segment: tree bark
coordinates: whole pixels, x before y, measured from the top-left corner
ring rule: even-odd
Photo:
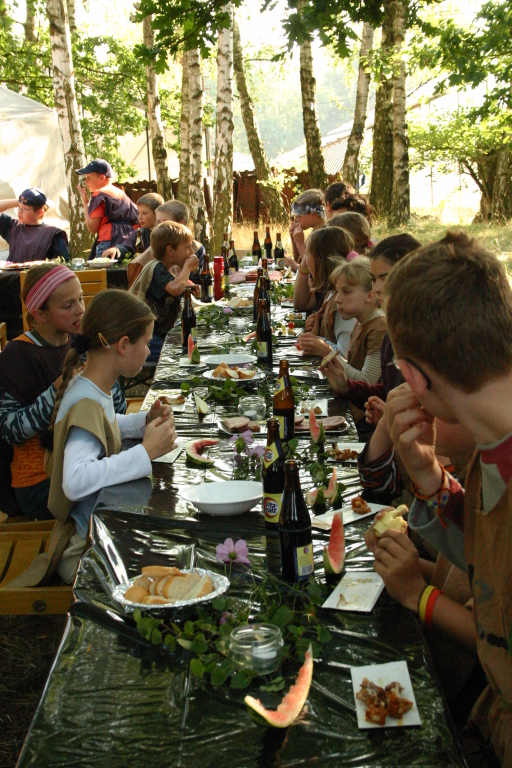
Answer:
[[[189,187],[190,169],[190,146],[189,142],[190,128],[190,104],[189,81],[188,52],[184,50],[182,61],[181,113],[180,124],[180,165],[178,191],[178,199],[188,205],[190,201]]]
[[[203,87],[201,69],[201,62],[199,48],[188,51],[190,105],[190,133],[189,137],[190,155],[190,176],[189,189],[192,218],[195,226],[195,238],[206,246],[208,242],[207,223],[203,187],[203,160],[202,156],[203,144],[203,126],[202,122],[203,108]]]
[[[36,33],[36,0],[26,0],[26,21],[24,25],[25,31],[25,39],[29,42],[36,42],[37,38]]]
[[[359,167],[358,163],[360,148],[363,140],[367,115],[368,96],[371,78],[371,74],[368,64],[371,49],[373,44],[374,30],[369,24],[364,23],[362,33],[362,38],[359,59],[359,69],[354,116],[354,120],[345,155],[342,173],[343,181],[358,189]]]
[[[496,167],[496,175],[492,195],[492,203],[491,216],[499,221],[504,222],[509,221],[512,217],[512,144],[505,142],[498,152]]]
[[[395,226],[403,225],[410,219],[410,196],[407,115],[406,102],[406,64],[401,56],[406,32],[406,9],[402,0],[395,0],[393,4],[393,26],[394,48],[396,60],[393,69],[393,106],[392,110],[393,120],[393,186],[392,191],[390,223]]]
[[[76,28],[75,5],[75,0],[67,0],[67,6],[69,23],[70,31],[75,33],[77,26]]]
[[[379,218],[386,218],[390,215],[393,175],[393,153],[392,80],[383,72],[380,77],[376,95],[373,138],[372,174],[370,197],[370,202]],[[390,52],[393,44],[393,33],[391,7],[389,2],[384,2],[384,20],[382,28],[381,46],[384,56]]]
[[[58,117],[58,121],[63,143],[69,206],[70,232],[70,251],[72,256],[82,256],[84,252],[90,249],[91,239],[86,227],[82,201],[77,189],[78,178],[75,172],[86,164],[84,145],[75,93],[74,74],[71,51],[71,43],[67,8],[65,0],[47,0],[46,6],[49,23],[53,70],[53,82],[55,106]]]
[[[239,27],[235,19],[233,29],[233,54],[234,68],[241,111],[250,151],[254,164],[263,199],[268,210],[271,221],[286,224],[289,220],[289,214],[284,205],[280,190],[271,183],[273,177],[260,134],[254,110],[254,106],[249,93],[242,50]]]
[[[216,141],[215,150],[214,175],[213,224],[212,253],[220,254],[223,238],[223,233],[231,231],[233,216],[233,91],[233,3],[228,3],[222,10],[230,14],[230,24],[228,28],[220,30],[218,36],[217,75]]]
[[[321,134],[318,123],[316,97],[316,82],[313,72],[313,62],[311,44],[309,36],[300,46],[300,76],[302,100],[303,125],[306,147],[309,182],[311,188],[323,189],[327,186],[328,182],[324,159],[322,151]],[[298,7],[299,12],[304,6],[306,0],[299,0]]]
[[[163,122],[162,124],[158,82],[157,76],[152,66],[145,66],[147,93],[149,130],[151,138],[153,161],[157,178],[157,191],[166,200],[172,199],[172,185],[168,172],[166,143]],[[153,49],[155,41],[154,31],[151,25],[152,15],[147,15],[143,21],[143,38],[145,46],[149,49]]]

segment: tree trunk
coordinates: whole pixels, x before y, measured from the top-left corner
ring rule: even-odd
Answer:
[[[188,205],[190,201],[189,187],[190,169],[190,147],[189,143],[190,127],[190,104],[189,81],[188,52],[184,50],[182,61],[181,113],[180,126],[180,165],[178,191],[178,199]]]
[[[393,30],[395,55],[398,60],[394,62],[393,87],[393,181],[390,222],[395,226],[404,224],[410,219],[410,196],[407,115],[406,104],[406,63],[401,57],[406,31],[406,10],[402,0],[396,0],[393,4]]]
[[[392,95],[393,86],[391,78],[387,78],[384,71],[380,77],[376,95],[373,138],[372,175],[370,197],[370,202],[380,219],[390,216],[393,174],[393,140]],[[389,53],[393,44],[393,33],[391,9],[389,2],[384,2],[384,20],[382,28],[381,46],[384,54]]]
[[[504,222],[508,221],[512,219],[512,144],[505,142],[498,152],[496,168],[496,176],[493,188],[491,216],[499,221]]]
[[[268,210],[271,221],[286,224],[289,220],[289,214],[284,205],[280,190],[272,184],[273,177],[260,134],[254,111],[254,106],[249,94],[238,23],[234,20],[233,33],[233,61],[241,112],[250,151],[254,164],[263,199]]]
[[[195,238],[206,246],[208,240],[206,214],[203,187],[203,162],[202,158],[203,142],[203,126],[202,122],[203,108],[203,87],[201,69],[201,62],[199,49],[192,49],[188,53],[190,101],[190,133],[189,137],[190,155],[190,178],[189,189],[192,218],[195,226]]]
[[[67,0],[67,6],[69,23],[70,31],[75,33],[77,26],[76,28],[75,7],[75,0]]]
[[[214,174],[213,230],[212,253],[220,254],[223,238],[223,233],[231,231],[233,216],[233,132],[234,128],[233,117],[233,6],[230,2],[222,10],[230,14],[230,24],[228,28],[220,30],[218,36],[217,79],[216,136]]]
[[[161,118],[161,113],[157,75],[152,66],[145,66],[147,92],[149,129],[151,138],[153,159],[157,180],[157,191],[166,200],[173,199],[172,186],[168,171],[166,143],[164,129]],[[154,31],[151,25],[152,15],[147,15],[143,21],[143,38],[146,48],[153,49],[155,41]]]
[[[357,189],[359,176],[358,163],[359,154],[364,135],[367,113],[368,97],[371,77],[371,73],[368,64],[371,48],[373,44],[374,30],[369,24],[364,23],[362,33],[362,38],[359,59],[359,69],[354,116],[354,120],[345,155],[342,173],[343,181]]]
[[[70,31],[65,0],[47,0],[47,14],[49,22],[53,70],[53,82],[55,106],[63,144],[69,205],[70,233],[70,251],[72,256],[83,256],[84,252],[90,249],[91,239],[86,227],[82,201],[77,189],[77,170],[85,166],[85,154],[74,84],[74,74],[71,51]]]
[[[24,26],[25,30],[25,39],[29,42],[36,42],[37,38],[36,33],[36,0],[26,0],[26,21]]]
[[[300,76],[302,100],[303,127],[306,144],[307,159],[309,182],[311,188],[323,189],[327,186],[328,182],[322,150],[321,137],[318,121],[316,99],[316,82],[313,72],[313,62],[311,44],[309,36],[300,46]],[[298,7],[299,12],[304,6],[305,0],[299,0]]]

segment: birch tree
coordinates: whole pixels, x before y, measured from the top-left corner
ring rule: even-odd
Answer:
[[[70,32],[75,32],[77,28],[76,23],[76,13],[75,0],[67,0],[67,6]]]
[[[91,239],[86,228],[82,202],[77,189],[77,179],[76,171],[86,165],[84,146],[75,92],[73,65],[71,51],[71,42],[66,0],[47,0],[46,6],[50,29],[50,35],[53,69],[53,82],[55,106],[58,117],[58,121],[63,143],[69,207],[70,229],[70,250],[72,256],[81,256],[90,246]]]
[[[254,164],[263,199],[268,210],[270,219],[275,222],[285,223],[289,221],[289,216],[284,204],[279,190],[272,183],[272,174],[270,166],[260,134],[254,110],[254,106],[249,93],[238,24],[235,19],[233,29],[233,62],[242,117],[247,137],[249,148]]]
[[[37,39],[36,34],[36,0],[26,0],[26,20],[24,25],[25,33],[25,39],[29,42],[36,42]]]
[[[409,172],[408,139],[406,105],[406,65],[402,55],[402,51],[406,30],[406,11],[402,0],[393,0],[393,36],[394,40],[393,95],[392,117],[393,123],[393,178],[390,222],[396,226],[406,223],[410,217],[410,195]]]
[[[190,105],[189,82],[188,51],[184,50],[182,57],[182,76],[181,99],[180,136],[180,162],[178,192],[178,199],[187,204],[190,202],[189,186],[190,170],[190,148],[189,144],[190,124]]]
[[[233,95],[232,85],[233,75],[233,5],[229,2],[224,9],[230,16],[230,26],[220,30],[218,37],[217,72],[216,138],[214,173],[213,218],[213,239],[212,246],[214,255],[220,253],[223,239],[223,233],[231,231],[233,215]]]
[[[189,189],[192,218],[195,226],[195,238],[206,246],[208,241],[207,224],[203,185],[203,124],[202,120],[203,110],[203,87],[201,69],[201,61],[199,49],[193,49],[188,52],[190,108],[189,138],[190,154],[190,172]]]
[[[376,95],[373,137],[372,176],[370,195],[370,202],[379,217],[386,218],[390,215],[393,180],[393,131],[392,100],[393,84],[391,78],[386,74],[385,67],[381,62],[381,70]],[[384,16],[381,39],[381,60],[384,64],[391,51],[393,43],[393,31],[391,10],[389,2],[384,2]]]
[[[321,135],[318,122],[316,98],[316,82],[313,72],[313,61],[311,45],[311,38],[308,34],[300,44],[300,77],[302,100],[303,124],[306,147],[309,183],[312,188],[324,189],[328,183],[321,143]],[[299,12],[304,8],[306,0],[299,0],[298,7]]]
[[[150,64],[146,64],[145,70],[147,90],[148,118],[152,149],[152,156],[157,178],[157,191],[166,200],[173,199],[172,186],[168,171],[166,143],[163,122],[162,124],[158,80],[155,70]],[[143,19],[143,38],[145,46],[150,50],[154,48],[155,42],[154,32],[151,24],[153,16],[149,15]]]
[[[370,24],[363,24],[362,37],[359,58],[359,68],[354,115],[354,120],[345,155],[342,173],[343,180],[357,189],[358,185],[358,163],[360,148],[363,140],[367,115],[368,98],[371,76],[369,65],[370,52],[373,44],[374,30]]]

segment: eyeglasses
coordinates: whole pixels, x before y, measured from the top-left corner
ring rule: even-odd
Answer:
[[[399,364],[399,359],[403,359],[418,370],[425,379],[427,384],[427,390],[432,390],[432,383],[429,377],[421,367],[415,362],[411,359],[407,357],[402,357],[398,359],[394,353],[392,360],[393,361],[387,365],[393,365],[396,369],[401,370]]]

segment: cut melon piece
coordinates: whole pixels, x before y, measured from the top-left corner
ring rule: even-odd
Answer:
[[[309,425],[311,437],[314,444],[322,446],[325,442],[325,430],[323,424],[318,425],[314,411],[312,407],[309,414]]]
[[[307,699],[311,684],[313,672],[313,660],[312,647],[310,645],[305,655],[305,660],[299,672],[294,684],[283,698],[277,709],[278,710],[267,710],[260,701],[251,696],[247,695],[244,700],[247,706],[264,720],[269,726],[280,728],[285,728],[292,724],[299,715]]]
[[[324,494],[326,499],[332,503],[336,495],[337,491],[337,483],[336,470],[334,466],[333,473],[327,488]]]
[[[189,361],[192,362],[192,356],[195,346],[193,339],[191,334],[189,334],[188,339],[188,353]]]
[[[188,442],[185,448],[186,450],[187,459],[192,463],[200,466],[209,467],[214,465],[214,460],[201,455],[206,448],[219,444],[219,440],[215,439],[203,439],[201,440]]]
[[[407,527],[407,522],[403,519],[403,515],[408,513],[408,507],[405,505],[400,505],[398,508],[386,511],[382,517],[374,523],[373,528],[375,534],[378,538],[384,534],[386,530],[396,530],[405,534]]]
[[[203,400],[194,392],[194,397],[196,406],[199,414],[203,416],[209,413],[209,407],[207,403]]]
[[[343,521],[341,512],[336,512],[333,517],[330,535],[329,544],[323,548],[323,557],[324,567],[326,574],[340,574],[343,567],[345,554],[345,541]]]
[[[306,493],[306,503],[310,506],[317,508],[325,508],[327,504],[325,496],[325,489],[322,485],[319,489],[312,489]]]
[[[188,352],[189,362],[193,364],[200,364],[200,354],[197,345],[195,345],[191,334],[189,334],[188,341]]]

